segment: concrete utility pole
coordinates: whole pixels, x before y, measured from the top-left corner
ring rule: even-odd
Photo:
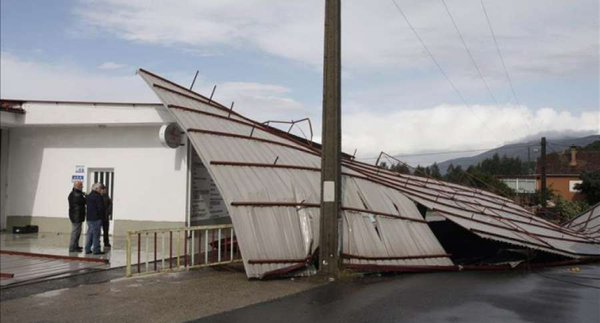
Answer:
[[[547,200],[546,169],[546,138],[542,136],[541,141],[541,151],[540,162],[541,190],[542,209],[547,207],[547,203],[546,198]]]
[[[324,60],[323,103],[322,134],[321,195],[320,221],[319,272],[322,277],[337,278],[339,274],[340,261],[339,240],[340,235],[338,228],[341,192],[341,60],[341,5],[340,0],[326,0],[325,15]]]

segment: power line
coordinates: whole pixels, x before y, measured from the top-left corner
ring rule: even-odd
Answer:
[[[504,60],[503,55],[501,51],[490,20],[486,9],[483,0],[480,0],[483,12],[495,46],[496,50],[501,62],[503,69],[511,90],[512,95],[516,104],[519,106],[521,105],[513,85],[512,79],[510,76]],[[527,117],[525,120],[527,124],[528,134],[531,134],[533,125]],[[534,121],[535,124],[535,118]]]
[[[498,104],[497,100],[490,88],[473,56],[471,51],[467,45],[465,40],[460,30],[457,25],[457,24],[450,11],[445,0],[441,0],[444,6],[445,10],[449,17],[455,29],[458,34],[461,41],[472,63],[477,71],[479,76],[488,92],[495,103]]]
[[[396,0],[392,0],[393,3],[402,16],[409,27],[429,56],[444,77],[449,83],[454,91],[460,98],[464,104],[468,106],[467,102],[462,94],[455,85],[453,81],[449,77],[439,63],[435,58],[432,53],[427,46],[414,27],[410,22],[405,14],[401,8],[397,3]]]
[[[509,84],[512,94],[517,105],[520,105],[519,100],[514,89],[513,83],[511,78],[508,72],[504,59],[499,46],[494,32],[485,6],[483,0],[480,0],[481,4],[487,24],[491,33],[495,46],[497,52],[502,64],[504,72]]]
[[[394,5],[401,15],[409,27],[429,56],[444,77],[448,82],[454,91],[459,97],[462,100],[463,104],[469,108],[473,114],[484,126],[490,133],[494,132],[488,126],[486,122],[480,118],[474,110],[471,105],[469,105],[463,95],[458,89],[454,83],[449,77],[427,46],[407,17],[404,12],[395,0],[391,0]]]

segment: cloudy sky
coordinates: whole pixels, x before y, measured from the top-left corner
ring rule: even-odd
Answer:
[[[368,160],[382,150],[394,155],[485,149],[548,132],[600,133],[599,64],[599,6],[597,0],[559,1],[509,1],[483,0],[498,48],[495,43],[480,0],[381,0],[373,1],[345,0],[342,7],[343,113],[343,150]],[[207,95],[216,83],[215,99],[226,105],[233,101],[237,110],[259,121],[311,118],[315,127],[315,141],[320,139],[324,5],[322,0],[284,1],[278,0],[151,1],[147,0],[56,1],[1,0],[1,98],[157,102],[153,94],[134,72],[141,67],[188,86],[197,70],[201,72],[193,89]],[[407,159],[413,163],[448,159],[447,153]]]

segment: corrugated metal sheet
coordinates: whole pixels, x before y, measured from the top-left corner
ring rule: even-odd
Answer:
[[[436,180],[390,172],[368,165],[352,163],[350,167],[370,179],[387,186],[396,188],[410,199],[427,207],[449,220],[482,237],[575,258],[600,255],[600,240],[587,234],[563,227],[538,217],[510,200],[485,191],[447,183]]]
[[[245,118],[196,94],[148,72],[140,70],[140,74],[152,88],[183,129],[217,185],[228,208],[237,236],[248,277],[262,277],[274,272],[304,266],[318,246],[320,189],[320,157],[317,150],[284,136],[261,124]],[[398,266],[452,266],[452,262],[423,219],[413,202],[396,190],[359,178],[360,173],[344,167],[343,188],[343,233],[342,251],[348,263],[393,265]]]
[[[591,237],[598,239],[600,239],[600,203],[598,203],[569,222],[564,225],[565,227],[575,231],[587,234]]]
[[[292,268],[303,268],[318,246],[320,189],[320,152],[316,148],[283,133],[246,118],[217,103],[144,70],[138,72],[155,92],[183,129],[217,185],[225,201],[237,233],[248,277],[260,277]],[[600,241],[584,233],[565,228],[537,217],[511,200],[485,191],[425,178],[382,170],[374,166],[347,159],[342,164],[342,230],[342,250],[345,264],[359,266],[404,266],[422,269],[433,268],[448,268],[453,264],[417,209],[415,203],[419,203],[481,237],[545,251],[574,258],[600,255]]]

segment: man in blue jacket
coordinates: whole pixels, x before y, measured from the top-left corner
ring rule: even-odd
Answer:
[[[101,195],[102,183],[94,183],[92,186],[92,191],[87,197],[87,217],[88,229],[86,238],[85,251],[86,254],[103,254],[100,248],[100,233],[102,225],[102,221],[105,216],[106,212],[104,201]]]

